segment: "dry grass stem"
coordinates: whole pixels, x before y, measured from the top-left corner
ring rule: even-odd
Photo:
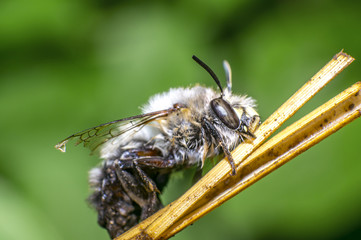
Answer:
[[[244,143],[239,146],[232,152],[237,168],[237,176],[230,176],[230,167],[227,161],[223,160],[218,164],[182,196],[130,230],[116,239],[167,239],[221,204],[255,182],[340,128],[360,115],[361,98],[360,93],[361,83],[356,84],[308,115],[284,130],[266,143],[261,144],[323,87],[354,60],[350,55],[340,52],[275,112],[259,127],[255,134],[257,138],[253,141]]]
[[[175,224],[176,228],[168,230],[163,236],[166,238],[171,236],[185,227],[189,225],[189,222],[193,222],[220,205],[276,169],[336,131],[361,115],[361,83],[360,81],[328,102],[293,124],[262,145],[238,166],[236,178],[227,183],[228,187],[224,189],[221,184],[215,196],[203,205],[184,216]]]

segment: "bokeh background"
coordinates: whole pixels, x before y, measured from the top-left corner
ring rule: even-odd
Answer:
[[[234,92],[252,96],[259,102],[258,110],[264,120],[338,52],[342,49],[358,59],[306,105],[288,124],[326,101],[361,78],[361,1],[338,1],[213,0],[193,1],[35,0],[1,0],[0,5],[0,140],[0,239],[57,240],[82,239],[93,240],[108,239],[108,234],[96,224],[96,214],[85,201],[88,195],[87,172],[100,161],[94,156],[89,156],[86,148],[69,146],[67,154],[63,154],[53,148],[56,143],[74,132],[106,122],[140,113],[139,107],[154,93],[165,91],[172,87],[199,84],[216,87],[210,77],[190,57],[195,54],[209,64],[223,80],[222,59],[228,59],[233,69]],[[358,119],[289,163],[175,236],[173,239],[193,240],[198,239],[361,239],[361,164],[360,147],[361,119]],[[162,197],[168,202],[176,198],[190,186],[190,174],[175,174]]]

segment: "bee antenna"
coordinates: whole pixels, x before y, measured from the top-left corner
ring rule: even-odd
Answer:
[[[229,61],[224,60],[223,62],[223,66],[225,71],[227,84],[227,90],[230,94],[231,93],[232,87],[232,75],[231,68],[228,62]]]
[[[221,96],[224,96],[222,87],[218,78],[211,68],[198,58],[194,55],[192,57],[193,61],[194,60],[202,67],[208,72],[215,81],[219,88],[221,92]]]

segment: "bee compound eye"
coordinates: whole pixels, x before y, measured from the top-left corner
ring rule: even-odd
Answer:
[[[221,98],[216,98],[211,101],[211,107],[213,111],[220,120],[229,128],[234,130],[238,129],[240,125],[240,121],[237,114],[227,101]]]

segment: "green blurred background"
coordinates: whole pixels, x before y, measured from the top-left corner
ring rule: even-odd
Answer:
[[[223,80],[222,59],[228,59],[233,69],[234,92],[252,96],[259,102],[258,110],[264,120],[341,49],[358,59],[304,107],[288,124],[323,103],[361,78],[361,1],[270,1],[264,0],[186,1],[44,0],[1,0],[0,5],[0,99],[1,113],[0,122],[1,134],[0,157],[0,239],[56,240],[81,239],[109,239],[106,231],[96,225],[96,214],[85,201],[89,193],[86,173],[100,161],[81,147],[68,147],[68,152],[63,154],[53,148],[54,144],[74,132],[109,121],[141,113],[139,107],[154,93],[165,91],[171,87],[188,86],[198,83],[215,87],[210,77],[190,57],[195,54],[211,66]],[[361,239],[361,168],[360,145],[361,120],[359,119],[295,159],[177,235],[172,239]],[[169,203],[189,187],[190,174],[176,174],[165,191],[163,198]]]

